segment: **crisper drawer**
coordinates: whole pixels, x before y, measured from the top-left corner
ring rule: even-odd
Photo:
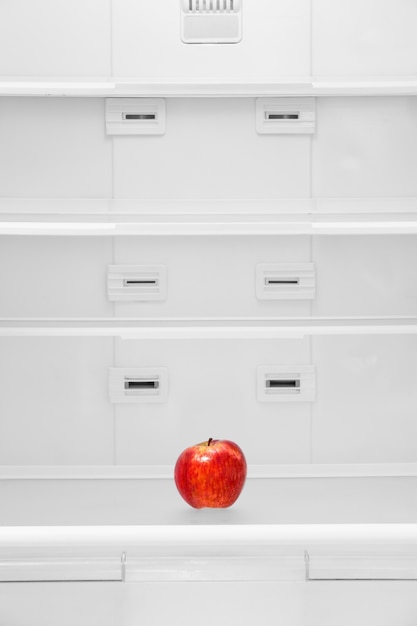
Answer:
[[[331,325],[302,331],[328,333],[282,338],[266,337],[262,326],[251,328],[251,338],[237,337],[229,327],[146,327],[141,329],[141,338],[135,338],[135,329],[129,329],[123,339],[124,327],[106,323],[93,331],[81,323],[56,326],[50,321],[38,326],[2,326],[0,344],[0,455],[3,465],[35,466],[92,465],[172,466],[181,450],[196,441],[203,441],[211,436],[236,440],[245,451],[249,463],[265,465],[324,463],[415,463],[417,427],[415,416],[417,408],[417,335],[385,334],[398,332],[398,327],[369,327],[373,334],[363,335],[364,327],[343,327],[339,330]]]
[[[417,249],[415,236],[390,235],[382,236],[265,236],[86,237],[28,237],[10,236],[2,238],[0,256],[0,317],[54,317],[217,318],[247,318],[331,316],[410,316],[417,312]]]

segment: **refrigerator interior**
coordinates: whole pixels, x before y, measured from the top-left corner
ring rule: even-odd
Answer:
[[[0,6],[0,555],[0,623],[15,625],[122,626],[227,622],[321,626],[413,626],[417,617],[417,245],[417,80],[416,5],[408,0],[233,0],[187,0],[15,0]],[[193,510],[178,496],[172,469],[181,450],[208,437],[232,439],[244,449],[249,477],[239,500],[229,509]],[[240,40],[233,43],[186,43],[194,17],[215,37],[204,20],[237,18]],[[126,394],[125,377],[156,380],[155,393]]]

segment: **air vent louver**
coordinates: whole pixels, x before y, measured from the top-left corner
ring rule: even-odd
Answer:
[[[207,13],[240,13],[241,4],[240,0],[184,0],[183,5],[183,12],[206,14]]]
[[[237,43],[241,41],[242,35],[241,26],[242,0],[181,0],[182,17],[181,24],[181,38],[183,42],[188,44],[209,43],[215,44],[224,43]]]

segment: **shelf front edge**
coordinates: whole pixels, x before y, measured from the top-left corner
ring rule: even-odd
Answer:
[[[129,480],[164,480],[173,478],[173,467],[165,465],[131,466],[127,465],[111,466],[14,466],[2,465],[0,469],[0,480]],[[417,463],[367,463],[347,464],[294,464],[272,465],[249,465],[248,470],[248,479],[275,479],[342,478],[385,477],[417,477]]]

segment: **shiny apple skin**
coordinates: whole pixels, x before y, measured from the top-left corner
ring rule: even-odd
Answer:
[[[175,466],[174,473],[175,483],[180,494],[189,505],[197,509],[206,508],[228,508],[238,499],[245,483],[247,471],[246,459],[240,447],[234,442],[227,440],[216,440],[212,439],[185,449],[179,456]]]

